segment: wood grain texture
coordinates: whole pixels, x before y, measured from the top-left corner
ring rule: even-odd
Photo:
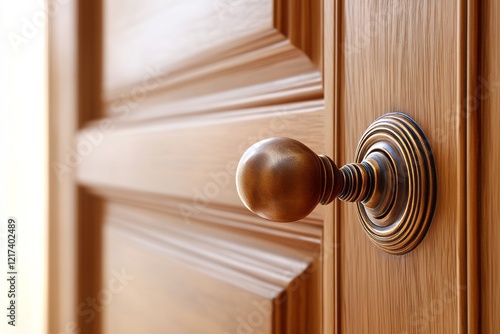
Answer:
[[[77,208],[77,237],[78,255],[76,263],[78,267],[78,276],[76,281],[78,293],[77,297],[78,305],[76,309],[78,324],[79,333],[98,334],[102,333],[102,312],[95,310],[91,318],[85,316],[94,307],[90,301],[94,300],[102,294],[103,260],[103,203],[102,199],[89,192],[83,187],[78,187],[77,197],[78,201]],[[99,302],[97,308],[101,308],[103,303]]]
[[[468,249],[467,245],[468,231],[467,219],[469,198],[467,185],[468,179],[467,158],[468,150],[467,145],[468,141],[467,134],[468,128],[467,120],[462,115],[463,111],[466,110],[466,98],[468,91],[468,24],[467,1],[461,0],[457,2],[457,72],[456,87],[457,91],[456,102],[456,112],[455,119],[457,134],[456,140],[457,146],[457,170],[456,174],[457,196],[457,254],[457,285],[465,288],[459,289],[457,297],[458,301],[458,332],[463,334],[467,333],[468,308],[467,302],[468,294],[467,283],[468,285]]]
[[[59,8],[58,15],[50,16],[48,29],[49,43],[49,152],[48,163],[50,164],[48,177],[49,187],[49,239],[48,298],[49,304],[47,308],[49,313],[48,328],[49,333],[71,332],[77,327],[77,319],[75,311],[77,303],[77,269],[76,192],[76,183],[74,179],[74,170],[60,174],[60,163],[65,163],[68,154],[67,149],[72,142],[78,126],[77,101],[78,90],[77,79],[77,44],[76,40],[77,30],[77,14],[76,3],[70,2]]]
[[[261,45],[262,41],[244,44],[244,48],[238,48],[235,56],[231,58],[211,59],[207,57],[201,58],[209,63],[199,67],[180,68],[170,74],[162,69],[145,68],[143,78],[131,86],[126,86],[117,93],[106,96],[106,109],[108,116],[123,123],[168,118],[192,117],[211,112],[219,112],[322,98],[321,74],[305,55],[276,32],[269,36],[272,44]]]
[[[323,63],[323,40],[311,37],[321,35],[323,23],[322,7],[323,3],[321,0],[274,0],[274,27],[282,34],[288,38],[293,45],[307,54],[314,64],[321,68]]]
[[[270,30],[273,26],[273,2],[268,0],[231,1],[217,0],[203,0],[187,1],[177,0],[163,1],[149,0],[140,2],[132,1],[109,0],[105,2],[105,91],[113,91],[125,85],[133,84],[142,79],[145,66],[159,66],[167,70],[181,68],[182,64],[194,59],[199,62],[204,60],[201,54],[205,54],[214,48],[235,43],[249,36]]]
[[[289,7],[278,16],[290,23],[286,34],[276,28],[277,18],[273,16],[273,1],[147,1],[140,4],[131,1],[119,2],[112,0],[104,4],[104,86],[92,103],[101,100],[94,109],[103,107],[106,118],[95,118],[86,124],[75,138],[75,150],[81,157],[77,173],[77,181],[87,191],[102,198],[104,206],[104,224],[90,214],[87,232],[95,228],[103,228],[104,258],[102,288],[112,279],[114,269],[129,268],[136,278],[123,293],[116,294],[96,317],[102,316],[103,333],[171,330],[177,333],[207,332],[212,333],[237,332],[242,320],[254,316],[256,300],[271,310],[262,323],[251,328],[256,333],[319,333],[321,325],[321,269],[318,265],[322,226],[322,212],[320,207],[308,218],[295,224],[275,225],[251,216],[239,201],[234,184],[234,169],[243,151],[258,140],[275,136],[288,136],[301,140],[319,153],[324,152],[324,106],[320,67],[321,59],[321,20],[309,22],[297,8]],[[309,13],[318,17],[321,11],[320,1],[303,2]],[[91,281],[101,272],[94,268]],[[89,240],[89,234],[83,234],[81,239]],[[95,285],[87,284],[89,293]],[[97,205],[88,211],[97,212]]]
[[[475,97],[475,103],[481,103],[481,170],[480,181],[481,197],[480,238],[481,278],[480,282],[481,290],[481,333],[496,333],[500,325],[500,284],[500,227],[498,220],[500,213],[499,196],[500,180],[498,173],[498,168],[500,161],[499,132],[498,127],[500,123],[500,67],[498,61],[500,54],[500,42],[498,38],[500,31],[500,23],[498,19],[498,13],[500,13],[500,3],[496,1],[482,1],[480,10],[482,58],[481,73],[479,77],[480,85]]]
[[[98,122],[93,126],[80,131],[78,147],[90,146],[89,153],[83,160],[78,171],[78,179],[80,183],[90,186],[104,186],[146,192],[185,199],[193,207],[200,201],[208,202],[207,206],[214,204],[243,208],[236,191],[234,176],[236,165],[242,153],[254,143],[265,138],[279,136],[295,138],[319,153],[324,151],[324,141],[323,100],[245,110],[206,116],[182,122],[159,121],[140,126],[116,126],[106,131],[105,138],[97,145],[92,145],[92,140],[102,123]],[[179,213],[200,214],[200,210],[180,209]],[[321,208],[317,208],[313,217],[320,217]]]
[[[340,106],[341,79],[340,72],[342,20],[341,1],[325,1],[323,12],[324,29],[323,40],[324,60],[325,114],[326,127],[325,128],[326,154],[339,164],[342,160],[340,147],[342,147],[343,138],[341,137]],[[322,333],[340,333],[340,257],[340,250],[339,246],[341,222],[340,209],[340,202],[334,201],[330,206],[324,209],[323,241],[322,250],[323,272],[323,324]]]
[[[226,206],[218,206],[215,204],[208,206],[203,209],[203,214],[193,216],[188,220],[179,215],[179,205],[188,204],[185,200],[181,199],[141,192],[136,192],[131,190],[123,191],[123,189],[105,187],[101,186],[92,188],[91,192],[96,195],[114,202],[145,209],[162,212],[177,219],[181,219],[185,224],[190,224],[195,221],[204,223],[219,229],[230,231],[234,231],[245,235],[249,235],[268,240],[272,240],[277,243],[289,246],[294,246],[312,251],[316,247],[317,241],[321,235],[321,220],[315,219],[309,217],[301,222],[297,222],[293,224],[272,224],[253,215],[249,215],[247,210],[232,209]]]
[[[294,1],[284,0],[274,2],[276,10],[272,10],[272,1],[254,0],[217,0],[198,2],[196,11],[191,11],[194,2],[170,1],[167,5],[153,0],[139,6],[133,2],[121,3],[119,11],[115,10],[116,2],[106,1],[105,36],[105,101],[107,114],[124,122],[182,116],[312,99],[322,97],[321,73],[317,70],[321,65],[321,20],[313,20],[308,16],[321,17],[321,3],[317,0],[303,2],[298,8]],[[176,20],[166,20],[176,15]],[[141,105],[140,111],[135,107]],[[165,41],[159,44],[157,40]]]
[[[133,278],[125,282],[106,308],[104,333],[135,333],[140,329],[149,332],[204,333],[235,333],[239,332],[268,333],[317,333],[319,324],[315,321],[318,308],[303,308],[296,305],[314,305],[312,298],[317,298],[318,288],[313,282],[317,280],[318,270],[312,268],[310,263],[311,249],[319,247],[319,240],[299,246],[295,245],[280,245],[273,240],[220,228],[197,221],[187,224],[179,217],[167,213],[109,201],[106,208],[105,238],[108,242],[105,251],[105,282],[110,282],[117,271],[124,271]],[[162,311],[144,313],[143,308]],[[142,315],[135,318],[129,315]]]
[[[466,159],[467,217],[467,329],[467,333],[481,333],[481,327],[480,302],[481,298],[480,267],[480,240],[479,233],[481,217],[480,204],[480,175],[481,164],[476,163],[481,160],[481,144],[480,104],[477,96],[477,92],[481,84],[480,80],[480,59],[481,55],[479,42],[480,38],[479,22],[480,1],[470,0],[467,3],[467,67],[466,98],[463,107],[466,112],[466,121],[467,125],[466,134],[467,138]],[[475,103],[470,103],[471,99]]]
[[[419,123],[428,137],[436,160],[438,179],[437,205],[433,222],[426,237],[418,248],[405,256],[391,256],[379,250],[369,241],[359,223],[354,205],[342,204],[340,238],[340,295],[340,333],[461,333],[466,326],[464,297],[465,239],[464,197],[459,196],[465,166],[458,153],[466,148],[460,146],[464,132],[457,121],[464,92],[462,59],[459,55],[463,47],[457,28],[463,14],[457,1],[424,2],[368,1],[343,1],[342,26],[344,30],[342,43],[340,111],[341,135],[346,141],[338,143],[345,162],[353,161],[357,143],[363,132],[378,116],[391,111],[401,111],[407,113]]]
[[[89,301],[98,296],[102,288],[102,242],[102,229],[103,203],[101,199],[91,194],[84,187],[78,187],[77,198],[78,202],[77,207],[78,260],[77,258],[78,272],[77,286],[78,290],[78,328],[82,334],[102,334],[102,312],[96,312],[91,322],[81,316],[91,306]],[[87,122],[102,116],[102,71],[103,67],[102,60],[103,46],[103,2],[99,0],[78,1],[78,93],[77,97],[78,103],[78,125],[81,130]]]

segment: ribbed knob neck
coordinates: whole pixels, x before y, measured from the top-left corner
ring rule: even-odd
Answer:
[[[372,196],[374,180],[374,171],[370,164],[364,161],[364,162],[347,164],[340,169],[340,173],[342,176],[343,186],[338,199],[349,202],[358,202],[366,200]]]
[[[320,160],[322,168],[322,193],[320,199],[320,204],[325,205],[331,203],[339,194],[343,187],[344,179],[340,171],[333,161],[328,157],[324,155],[319,155]]]

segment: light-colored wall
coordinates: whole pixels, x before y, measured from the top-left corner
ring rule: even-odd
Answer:
[[[47,277],[46,273],[47,263],[47,131],[46,36],[47,16],[55,13],[48,13],[41,7],[46,1],[30,0],[16,1],[0,0],[0,307],[0,332],[5,334],[14,333],[45,333],[47,314]],[[7,324],[6,309],[8,288],[6,279],[7,267],[7,219],[14,216],[17,220],[17,265],[18,279],[17,292],[16,329]]]

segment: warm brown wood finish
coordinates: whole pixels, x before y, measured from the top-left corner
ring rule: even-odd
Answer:
[[[341,1],[325,8],[325,20],[332,16],[340,21],[325,24],[325,78],[334,78],[325,81],[327,112],[339,113],[334,119],[340,132],[337,136],[342,140],[336,144],[341,151],[341,162],[353,161],[358,139],[369,124],[379,116],[390,111],[402,111],[414,118],[428,135],[436,161],[438,185],[437,206],[433,222],[426,237],[418,248],[404,256],[390,256],[377,249],[366,237],[353,207],[341,204],[338,229],[339,257],[330,257],[338,277],[337,285],[329,286],[331,294],[337,289],[336,302],[327,303],[327,314],[339,315],[336,323],[326,320],[325,327],[328,333],[336,328],[338,333],[453,333],[464,332],[466,328],[465,279],[466,268],[465,217],[462,209],[465,205],[462,186],[465,181],[465,160],[461,160],[465,147],[461,144],[464,137],[463,123],[457,121],[465,91],[463,51],[463,38],[457,28],[464,24],[462,3],[455,1],[425,2],[371,1]],[[325,244],[335,244],[329,235],[331,228],[325,228]]]
[[[124,188],[167,196],[184,198],[186,202],[186,214],[197,216],[202,215],[202,211],[191,205],[202,198],[195,198],[199,192],[211,201],[244,208],[236,192],[234,176],[239,157],[249,146],[264,136],[275,135],[297,138],[316,151],[323,151],[323,102],[315,101],[243,110],[221,115],[214,114],[195,118],[192,123],[188,120],[174,123],[169,120],[141,125],[141,128],[115,125],[106,133],[106,141],[94,148],[89,158],[83,160],[78,175],[80,181],[88,185],[104,185],[109,187]],[[98,122],[81,133],[80,140],[84,141],[87,133],[97,133],[102,123]],[[216,190],[205,186],[213,182],[220,182]],[[304,125],[311,129],[310,134],[302,131]],[[133,163],[138,168],[123,168]],[[181,146],[179,142],[184,138],[189,138]],[[316,219],[320,217],[319,213],[311,218]],[[149,167],[148,173],[142,172]]]
[[[499,220],[500,214],[500,178],[498,174],[500,159],[500,68],[500,22],[499,18],[500,4],[497,0],[481,1],[480,17],[481,27],[481,66],[478,78],[478,88],[472,101],[477,109],[481,104],[480,113],[481,135],[481,157],[482,165],[480,176],[481,215],[479,219],[480,233],[480,254],[481,278],[480,282],[481,292],[481,333],[496,333],[500,327],[500,228]]]
[[[69,1],[66,5],[60,6],[58,15],[51,17],[48,34],[50,39],[49,60],[49,108],[50,112],[49,123],[49,161],[50,165],[49,182],[49,301],[48,309],[49,313],[48,327],[50,333],[71,332],[77,328],[77,317],[76,313],[77,297],[77,212],[76,200],[77,192],[74,176],[74,168],[61,169],[61,166],[72,165],[75,161],[71,160],[69,148],[74,139],[78,124],[77,102],[78,92],[77,75],[78,71],[77,54],[77,14],[76,3]]]
[[[257,333],[317,333],[321,331],[321,268],[319,262],[323,212],[319,209],[303,221],[288,225],[275,225],[248,215],[237,195],[234,180],[235,167],[241,153],[257,140],[277,135],[297,138],[319,152],[324,151],[324,109],[321,71],[321,22],[302,17],[302,9],[320,18],[320,1],[295,2],[262,0],[236,3],[205,1],[140,2],[104,0],[103,86],[101,90],[98,23],[88,36],[81,30],[80,41],[81,54],[79,91],[81,120],[86,122],[75,138],[82,159],[77,168],[79,191],[79,274],[78,295],[80,301],[98,300],[93,310],[86,307],[78,308],[78,323],[83,333],[135,333],[139,332],[212,333],[252,332]],[[100,6],[99,0],[80,5],[80,30],[98,18],[86,16],[87,9]],[[101,106],[107,118],[99,118]]]
[[[294,303],[313,304],[315,274],[300,277],[308,268],[307,251],[300,245],[293,250],[288,246],[279,246],[279,237],[268,241],[263,241],[258,231],[250,231],[235,227],[214,228],[214,223],[195,221],[188,225],[174,212],[164,212],[132,206],[130,200],[120,203],[110,203],[107,208],[105,234],[106,245],[105,256],[105,282],[109,282],[123,269],[128,277],[119,287],[120,291],[105,310],[104,333],[158,333],[167,331],[178,333],[233,333],[253,331],[257,333],[301,333],[318,332],[318,327],[310,323],[318,309],[308,310],[298,307]],[[284,272],[298,279],[291,290],[287,292],[291,282],[283,276]],[[222,221],[222,217],[212,217],[205,218]],[[126,315],[141,314],[141,319]],[[225,217],[226,222],[231,225],[231,217]],[[268,257],[272,248],[273,258]]]
[[[77,315],[78,327],[82,333],[99,333],[102,326],[102,317],[98,314],[103,303],[102,282],[103,260],[102,250],[103,246],[102,230],[103,222],[103,201],[89,192],[87,188],[83,187],[79,183],[77,197],[78,269],[77,292]],[[101,1],[91,0],[93,1],[78,1],[78,99],[78,126],[80,130],[85,127],[88,122],[99,117],[103,114],[102,106],[103,84],[102,80],[103,62],[102,58],[103,46],[103,5]],[[77,169],[81,166],[82,161],[93,147],[87,142],[82,145],[77,142],[73,144],[80,160]],[[99,136],[94,133],[91,141],[92,145],[98,145]],[[74,134],[74,141],[79,135]]]
[[[144,0],[82,0],[61,5],[57,14],[50,16],[50,204],[49,333],[180,333],[324,334],[495,333],[500,327],[500,277],[499,178],[500,72],[500,3],[495,0],[398,1],[394,0]],[[316,209],[302,221],[288,224],[270,223],[251,214],[239,200],[234,177],[238,160],[249,146],[269,137],[290,137],[303,143],[316,153],[327,155],[340,166],[356,161],[357,145],[364,132],[380,115],[396,111],[407,113],[420,125],[430,142],[437,169],[437,199],[433,223],[419,246],[404,256],[389,255],[371,242],[359,220],[355,204],[336,202]]]
[[[325,133],[326,141],[325,154],[331,157],[334,161],[341,162],[342,154],[338,148],[343,144],[342,134],[340,130],[340,98],[341,84],[340,77],[341,65],[340,51],[342,27],[341,21],[342,13],[341,1],[324,1],[324,47],[324,67],[325,107],[326,111],[325,120],[327,125]],[[323,229],[322,258],[323,268],[323,333],[340,333],[340,285],[339,265],[341,256],[340,247],[340,230],[341,222],[339,202],[333,202],[332,206],[324,208],[325,218]]]
[[[479,253],[480,247],[479,231],[480,227],[480,170],[481,166],[480,143],[480,106],[478,92],[480,84],[480,44],[479,18],[480,6],[480,1],[470,0],[467,4],[467,42],[465,46],[466,66],[466,103],[462,103],[462,110],[468,111],[462,114],[466,124],[466,185],[467,196],[466,200],[467,268],[467,327],[468,333],[481,333],[480,303],[481,293],[480,279],[481,275],[479,267],[480,263]]]
[[[313,22],[298,30],[310,40],[314,48],[308,46],[305,50],[296,48],[279,30],[283,20],[296,21],[286,14],[298,16],[298,12],[292,9],[294,1],[279,1],[276,5],[285,6],[289,10],[281,10],[273,23],[273,2],[269,0],[237,1],[232,2],[223,0],[192,2],[174,2],[167,4],[154,0],[143,2],[106,0],[105,44],[106,48],[105,87],[107,113],[111,116],[118,116],[121,121],[133,121],[163,117],[184,116],[210,112],[217,113],[245,108],[313,99],[322,97],[321,74],[318,70],[321,57],[317,56],[321,37],[320,20]],[[319,17],[319,0],[309,1],[314,16]],[[294,24],[282,33],[297,35],[297,29]],[[315,65],[303,54],[304,50],[315,55]],[[134,110],[138,101],[141,105],[140,112]],[[143,89],[149,95],[144,100]],[[158,22],[171,22],[162,25]]]

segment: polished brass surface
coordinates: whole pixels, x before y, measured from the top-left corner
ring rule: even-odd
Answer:
[[[431,222],[435,207],[437,186],[435,165],[430,146],[424,133],[415,121],[403,113],[389,113],[377,119],[364,133],[358,145],[356,156],[356,162],[371,161],[373,157],[381,163],[378,165],[379,171],[374,174],[379,178],[374,194],[383,196],[372,204],[372,199],[357,203],[358,212],[362,225],[374,243],[389,253],[402,254],[409,252],[419,244],[425,235]]]
[[[289,222],[301,219],[308,215],[320,202],[327,192],[331,192],[337,182],[327,170],[331,171],[331,166],[303,144],[295,140],[287,138],[271,138],[255,144],[246,151],[239,162],[236,175],[238,192],[244,204],[253,212],[266,219],[279,222]]]
[[[236,176],[237,189],[241,199],[249,210],[268,220],[280,222],[289,222],[299,220],[305,217],[320,203],[326,205],[338,197],[341,201],[356,202],[361,223],[373,242],[385,251],[395,254],[404,254],[415,248],[423,238],[430,224],[434,210],[436,195],[436,179],[434,162],[428,141],[419,126],[408,116],[402,113],[389,113],[379,118],[365,131],[358,145],[355,163],[348,164],[339,169],[331,159],[323,155],[317,155],[302,143],[290,138],[272,138],[256,143],[245,152],[238,165]]]

